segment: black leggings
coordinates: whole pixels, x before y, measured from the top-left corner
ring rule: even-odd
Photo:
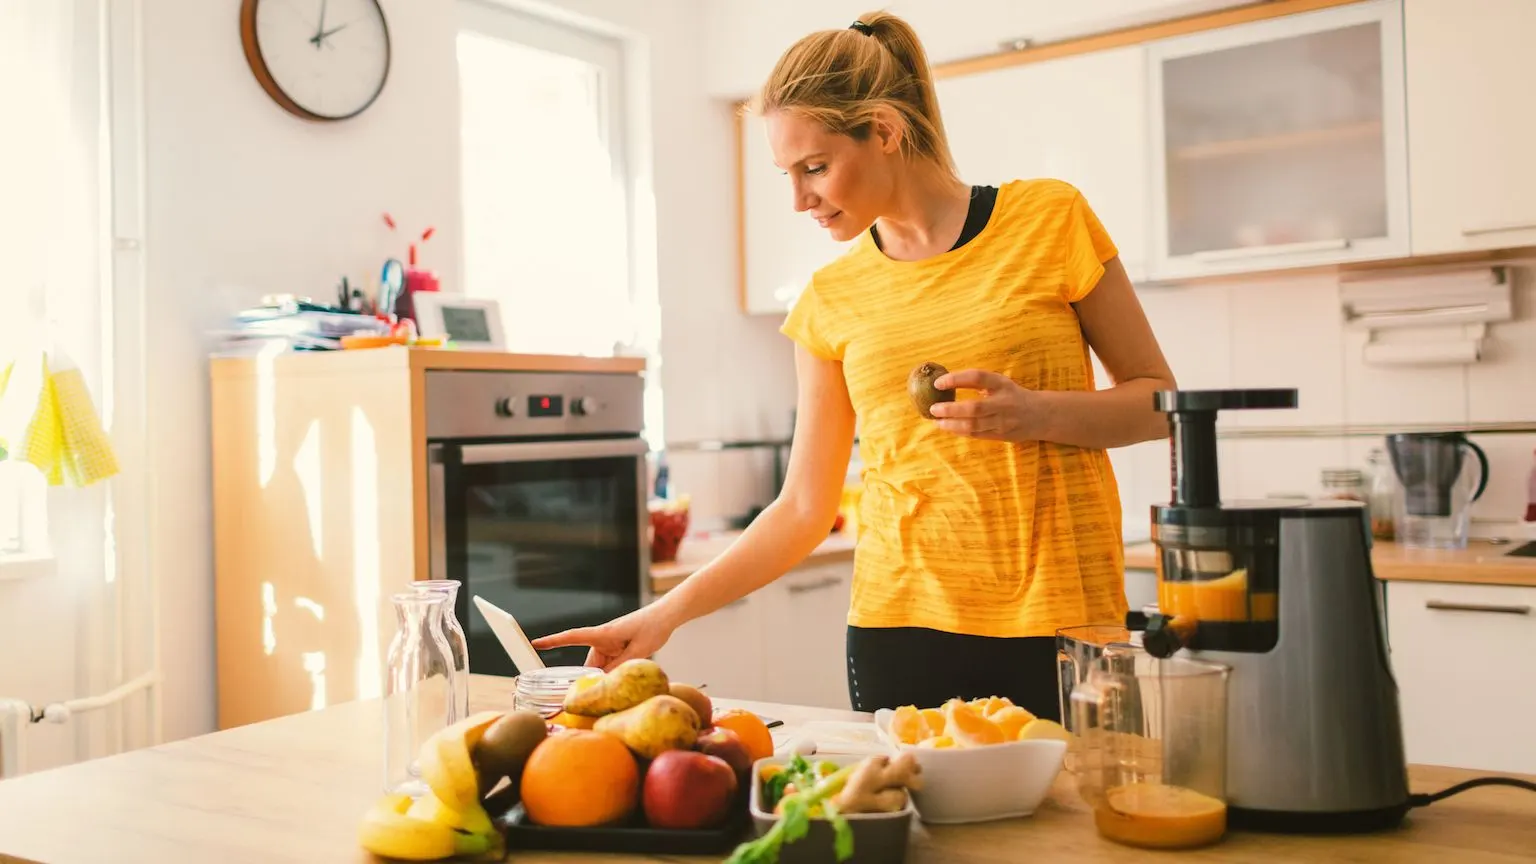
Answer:
[[[849,696],[854,710],[866,711],[910,705],[922,708],[939,708],[950,698],[972,699],[993,696],[1005,697],[1038,717],[1060,721],[1059,674],[1057,670],[1055,636],[1005,638],[964,635],[923,628],[864,628],[849,626],[846,633]]]

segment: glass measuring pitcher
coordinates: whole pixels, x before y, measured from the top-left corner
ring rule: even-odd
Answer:
[[[1060,715],[1062,724],[1068,731],[1076,733],[1071,710],[1071,697],[1075,688],[1085,682],[1094,665],[1111,647],[1133,653],[1135,646],[1131,639],[1131,631],[1125,627],[1109,625],[1087,625],[1058,629],[1057,634]]]
[[[1068,767],[1076,779],[1080,795],[1092,808],[1099,835],[1130,846],[1170,849],[1199,847],[1219,840],[1226,831],[1225,779],[1228,666],[1183,658],[1159,659],[1143,652],[1112,647],[1091,666],[1085,682],[1075,688],[1071,698],[1076,752]]]

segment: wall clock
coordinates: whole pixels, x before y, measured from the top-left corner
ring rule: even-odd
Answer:
[[[266,94],[291,114],[311,121],[338,121],[357,116],[373,104],[385,85],[390,65],[391,49],[387,24],[378,0],[242,0],[240,15],[241,42],[250,67]]]

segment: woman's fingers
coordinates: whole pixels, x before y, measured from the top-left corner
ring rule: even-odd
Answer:
[[[581,627],[567,630],[531,640],[533,647],[540,650],[572,646],[594,646],[601,643],[600,627]]]
[[[964,369],[944,375],[935,380],[934,385],[937,389],[943,390],[963,388],[989,391],[1003,389],[1014,384],[1012,379],[994,372],[978,369]]]
[[[951,402],[942,402],[933,404],[929,409],[931,414],[936,418],[971,419],[989,416],[995,413],[996,406],[988,398]]]

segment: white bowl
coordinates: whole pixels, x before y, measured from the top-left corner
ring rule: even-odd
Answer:
[[[1030,816],[1038,808],[1064,764],[1068,743],[1054,739],[1017,741],[971,748],[924,748],[897,742],[887,730],[894,711],[886,708],[875,711],[875,723],[883,739],[899,750],[913,752],[922,770],[922,790],[913,792],[913,801],[922,822],[934,824],[959,824]]]

